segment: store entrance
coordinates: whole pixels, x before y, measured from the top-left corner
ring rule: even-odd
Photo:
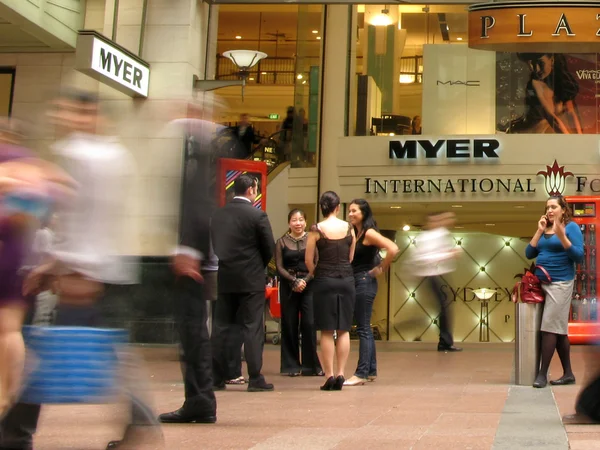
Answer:
[[[514,305],[510,299],[510,293],[515,282],[514,276],[530,264],[525,257],[525,248],[535,230],[544,205],[539,203],[515,202],[485,202],[457,203],[390,204],[373,204],[375,216],[381,229],[396,230],[396,242],[400,250],[399,256],[392,266],[388,275],[379,281],[379,291],[375,302],[372,324],[380,330],[383,340],[412,342],[437,342],[439,334],[437,319],[439,308],[426,282],[412,273],[410,261],[412,253],[416,251],[415,240],[424,226],[427,215],[432,212],[451,211],[456,212],[457,222],[452,232],[455,245],[462,249],[455,272],[443,276],[444,284],[442,288],[448,301],[452,303],[455,342],[510,342],[514,340]],[[493,291],[489,299],[483,301],[475,294],[480,288]]]

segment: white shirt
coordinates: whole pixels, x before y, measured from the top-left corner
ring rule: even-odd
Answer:
[[[78,133],[74,133],[66,139],[55,144],[52,148],[60,158],[64,169],[78,184],[77,197],[60,212],[60,226],[64,238],[54,246],[51,253],[67,271],[80,273],[90,279],[110,284],[129,284],[137,282],[138,274],[137,256],[139,252],[136,244],[138,236],[131,211],[135,199],[132,182],[135,178],[134,162],[128,151],[117,142],[116,138]]]
[[[450,233],[446,228],[438,228],[422,232],[416,239],[416,246],[411,263],[414,273],[419,276],[435,276],[445,274],[454,271],[456,267],[454,243]]]

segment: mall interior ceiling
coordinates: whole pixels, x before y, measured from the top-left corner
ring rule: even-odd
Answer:
[[[462,202],[458,201],[450,203],[422,202],[403,202],[399,201],[395,203],[371,203],[376,220],[382,229],[401,229],[406,225],[410,226],[410,231],[419,231],[423,226],[429,213],[441,211],[452,211],[456,213],[457,220],[454,232],[475,232],[486,233],[509,237],[529,239],[535,232],[539,218],[543,214],[544,204],[540,202]]]

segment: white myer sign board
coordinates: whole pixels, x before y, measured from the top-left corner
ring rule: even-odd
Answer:
[[[98,33],[91,31],[79,31],[76,52],[76,69],[132,97],[148,97],[150,70],[149,64],[127,50]]]

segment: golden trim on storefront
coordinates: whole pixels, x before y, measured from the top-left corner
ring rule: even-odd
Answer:
[[[469,7],[469,47],[476,49],[508,52],[595,53],[600,42],[600,1],[530,1],[526,0],[476,4]]]

